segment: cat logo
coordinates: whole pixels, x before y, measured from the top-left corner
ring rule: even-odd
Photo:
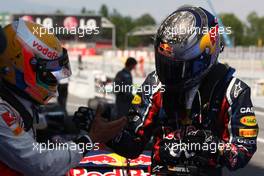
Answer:
[[[245,116],[241,118],[240,121],[243,125],[250,126],[256,126],[257,124],[256,117],[254,116]]]
[[[135,95],[132,101],[132,104],[135,105],[141,104],[142,100],[140,96],[139,95]]]
[[[240,137],[244,137],[248,138],[255,137],[257,136],[258,130],[256,129],[239,129],[239,135]]]

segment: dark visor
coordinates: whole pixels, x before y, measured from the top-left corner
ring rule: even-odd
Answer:
[[[71,75],[71,71],[69,59],[67,52],[67,51],[64,47],[63,50],[63,54],[62,56],[58,58],[53,60],[49,60],[41,58],[37,58],[37,67],[40,71],[45,72],[49,72],[53,74],[56,78],[58,80],[59,80],[70,77]]]

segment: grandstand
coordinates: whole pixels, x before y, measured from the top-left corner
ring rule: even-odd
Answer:
[[[0,16],[0,23],[3,27],[8,24],[12,21],[21,18],[25,20],[36,22],[46,27],[50,28],[50,31],[54,32],[57,36],[62,42],[72,55],[78,55],[89,56],[99,54],[105,49],[111,49],[115,48],[115,25],[105,18],[100,16],[75,15],[53,14],[16,14],[2,13]]]

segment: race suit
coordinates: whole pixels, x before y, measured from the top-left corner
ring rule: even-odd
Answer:
[[[78,165],[83,156],[83,152],[79,149],[73,150],[68,149],[60,150],[56,150],[52,148],[44,148],[44,146],[40,152],[40,145],[42,144],[36,142],[35,137],[35,130],[36,129],[32,128],[26,132],[24,128],[24,123],[22,118],[23,114],[19,114],[15,107],[13,107],[6,101],[0,98],[0,162],[0,175],[13,176],[22,175],[33,176],[31,175],[46,176],[56,176],[65,175],[69,169]],[[34,105],[29,101],[18,96],[14,94],[18,101],[25,106],[26,110],[34,117],[36,114],[34,110]],[[74,142],[70,142],[67,144],[71,144]]]
[[[255,116],[250,96],[250,88],[244,82],[237,78],[233,77],[234,69],[230,68],[224,78],[224,82],[217,86],[215,91],[207,90],[206,94],[211,94],[218,91],[222,92],[223,96],[204,102],[202,98],[199,94],[203,86],[204,82],[201,83],[193,101],[190,113],[184,111],[180,104],[174,104],[173,101],[179,98],[180,95],[175,94],[170,90],[166,93],[155,72],[149,74],[132,102],[130,113],[132,119],[128,127],[119,135],[108,144],[112,149],[119,154],[128,158],[136,158],[144,149],[147,144],[153,135],[152,160],[152,173],[160,173],[170,171],[172,167],[163,159],[160,153],[162,142],[170,137],[169,135],[179,136],[182,138],[190,131],[199,129],[210,130],[217,139],[219,143],[223,144],[222,152],[219,152],[208,158],[208,165],[204,166],[204,172],[208,175],[221,175],[222,167],[226,167],[230,170],[235,170],[244,167],[249,161],[256,150],[256,140],[258,131],[258,127]],[[214,102],[220,100],[215,106],[211,105]],[[172,109],[167,107],[173,105]],[[148,90],[143,88],[148,86]],[[214,97],[212,94],[210,97]]]

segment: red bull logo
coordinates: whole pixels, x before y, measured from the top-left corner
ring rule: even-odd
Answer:
[[[71,169],[69,173],[68,172],[68,176],[128,176],[126,175],[135,176],[150,176],[150,174],[145,172],[142,170],[129,170],[129,173],[126,172],[126,170],[118,169],[112,169],[114,170],[109,172],[103,173],[96,171],[91,171],[89,172],[85,169]]]
[[[80,164],[89,166],[89,172],[85,169],[71,169],[68,174],[68,176],[128,176],[126,175],[135,176],[150,176],[149,172],[145,172],[143,168],[148,168],[151,164],[151,159],[150,155],[146,154],[141,154],[138,158],[131,160],[129,160],[125,158],[114,153],[97,153],[95,154],[89,154],[92,156],[88,156],[83,159],[80,163]],[[132,169],[126,170],[129,166],[134,168]],[[117,169],[114,167],[123,168],[125,169]],[[139,166],[141,168],[136,168],[135,167]],[[92,168],[95,167],[94,169]],[[100,169],[97,168],[99,167]]]
[[[161,43],[160,45],[160,49],[161,48],[165,51],[172,52],[172,48],[170,47],[171,46],[166,43]]]
[[[103,173],[97,171],[93,171],[89,172],[85,169],[73,169],[69,172],[69,176],[123,176],[123,175],[120,169],[116,169],[118,170],[114,169],[114,170],[109,172]]]
[[[94,155],[86,157],[79,163],[84,164],[90,163],[98,165],[103,165],[120,166],[127,166],[128,162],[128,160],[125,158],[121,156],[114,153],[110,153],[112,154],[102,154]],[[151,157],[147,155],[141,154],[138,158],[131,160],[130,159],[129,162],[130,166],[145,165],[151,165]]]
[[[166,56],[171,57],[172,57],[173,49],[169,44],[165,43],[160,43],[159,49],[158,49],[160,53]]]
[[[114,158],[116,157],[112,157],[111,154],[98,154],[100,155],[95,155],[87,157],[85,157],[81,162],[82,164],[85,163],[102,164],[116,165],[119,161],[116,159]]]

